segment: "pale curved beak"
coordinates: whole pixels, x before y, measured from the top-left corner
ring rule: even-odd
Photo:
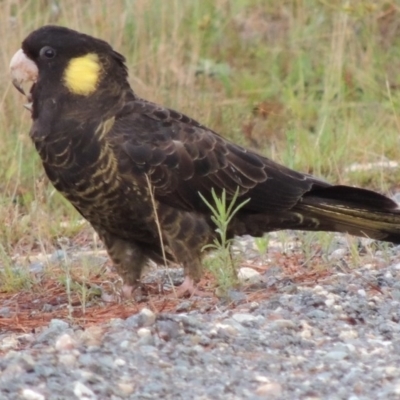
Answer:
[[[15,53],[10,62],[10,70],[11,74],[12,82],[16,89],[21,93],[30,98],[29,90],[25,89],[25,85],[29,83],[30,87],[37,81],[38,75],[38,69],[36,64],[30,59],[25,54],[21,48]]]

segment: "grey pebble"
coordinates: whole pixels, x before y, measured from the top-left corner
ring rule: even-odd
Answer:
[[[52,319],[49,324],[48,330],[57,330],[61,332],[64,331],[69,328],[69,324],[66,322],[62,320],[58,319]]]
[[[42,394],[37,391],[33,389],[27,388],[23,389],[22,388],[21,394],[22,398],[28,400],[45,400],[45,398]]]
[[[74,383],[74,389],[73,391],[76,397],[81,400],[93,400],[97,399],[97,397],[91,389],[79,381]]]
[[[229,290],[223,295],[226,296],[227,300],[232,302],[237,303],[243,302],[246,298],[245,294],[242,292],[238,290],[231,290],[233,289]]]
[[[306,313],[309,318],[322,319],[328,318],[328,316],[327,312],[318,309],[314,309]]]
[[[127,328],[135,328],[139,327],[140,323],[140,319],[139,314],[134,314],[126,319],[124,322],[121,319],[121,325],[123,325]]]
[[[245,326],[256,324],[255,325],[262,323],[265,319],[261,316],[256,316],[252,314],[246,313],[236,313],[232,315],[232,319],[237,322]]]
[[[268,325],[268,329],[272,331],[274,330],[291,329],[295,329],[297,328],[296,324],[293,321],[289,320],[281,319],[279,320],[275,320],[269,323]]]
[[[348,357],[348,353],[343,351],[331,351],[325,355],[325,358],[328,360],[342,360]]]
[[[61,333],[68,332],[66,331],[70,330],[69,324],[62,320],[56,319],[52,319],[49,324],[48,328],[44,330],[44,331],[40,333],[36,340],[37,343],[49,342],[50,341],[55,341]]]
[[[153,335],[150,329],[148,328],[140,328],[138,331],[139,340],[136,342],[137,346],[151,346],[155,345],[155,340]]]
[[[144,308],[140,311],[140,312],[138,316],[138,325],[143,327],[150,326],[154,324],[156,320],[156,316],[154,312],[153,313],[150,309]]]
[[[184,333],[182,329],[180,324],[176,321],[172,320],[159,320],[161,321],[157,321],[156,326],[157,333],[159,337],[163,340],[168,341],[175,338]]]
[[[339,248],[335,250],[331,252],[331,253],[328,257],[329,260],[339,260],[343,258],[346,254],[347,253],[347,249],[343,248]]]

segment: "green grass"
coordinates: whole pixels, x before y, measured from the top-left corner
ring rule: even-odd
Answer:
[[[29,138],[30,115],[22,106],[25,99],[12,88],[9,78],[8,63],[21,41],[32,30],[46,23],[65,25],[105,39],[127,57],[131,84],[139,95],[184,112],[238,143],[255,148],[260,152],[294,169],[315,174],[332,182],[359,185],[387,193],[398,190],[400,169],[348,173],[345,168],[352,164],[379,161],[383,159],[400,160],[399,132],[400,78],[399,70],[400,50],[400,7],[395,0],[355,0],[351,2],[306,0],[284,0],[279,2],[270,0],[203,0],[67,1],[3,0],[0,5],[0,144],[0,218],[3,222],[0,231],[0,265],[6,266],[15,254],[26,255],[36,251],[53,252],[59,238],[66,237],[73,239],[82,228],[63,223],[80,219],[75,210],[55,192],[48,182]],[[253,108],[264,102],[279,107],[279,115],[254,113]],[[255,129],[245,129],[249,122]]]

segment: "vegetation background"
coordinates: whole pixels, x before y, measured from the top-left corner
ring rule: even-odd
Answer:
[[[315,174],[333,183],[354,184],[391,194],[398,190],[400,170],[396,165],[352,170],[351,165],[400,160],[400,4],[395,0],[280,0],[59,0],[0,0],[0,262],[3,266],[12,265],[17,257],[41,252],[51,254],[64,243],[92,243],[90,226],[79,223],[80,218],[73,208],[57,194],[47,180],[28,134],[31,122],[29,112],[22,107],[24,99],[11,85],[8,69],[9,61],[25,36],[33,30],[45,24],[59,24],[102,38],[127,57],[132,87],[140,96],[184,112],[228,138],[258,151],[294,169]],[[3,275],[0,286],[7,282]]]

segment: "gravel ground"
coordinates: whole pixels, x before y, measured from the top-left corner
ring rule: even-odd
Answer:
[[[241,301],[232,309],[231,302],[222,302],[210,312],[205,309],[192,309],[193,299],[182,300],[179,314],[155,314],[147,308],[125,320],[115,319],[104,325],[83,329],[73,327],[63,320],[52,320],[49,326],[35,334],[4,334],[0,336],[0,349],[3,354],[0,360],[0,399],[50,399],[277,399],[400,399],[400,263],[394,262],[378,268],[371,264],[354,270],[338,271],[317,285],[288,284],[277,268],[264,277],[261,283],[267,287],[275,286],[276,293],[266,300],[248,303]],[[339,258],[341,253],[335,249],[330,256]],[[399,246],[391,250],[392,255],[400,253]],[[232,297],[241,295],[233,292]]]

